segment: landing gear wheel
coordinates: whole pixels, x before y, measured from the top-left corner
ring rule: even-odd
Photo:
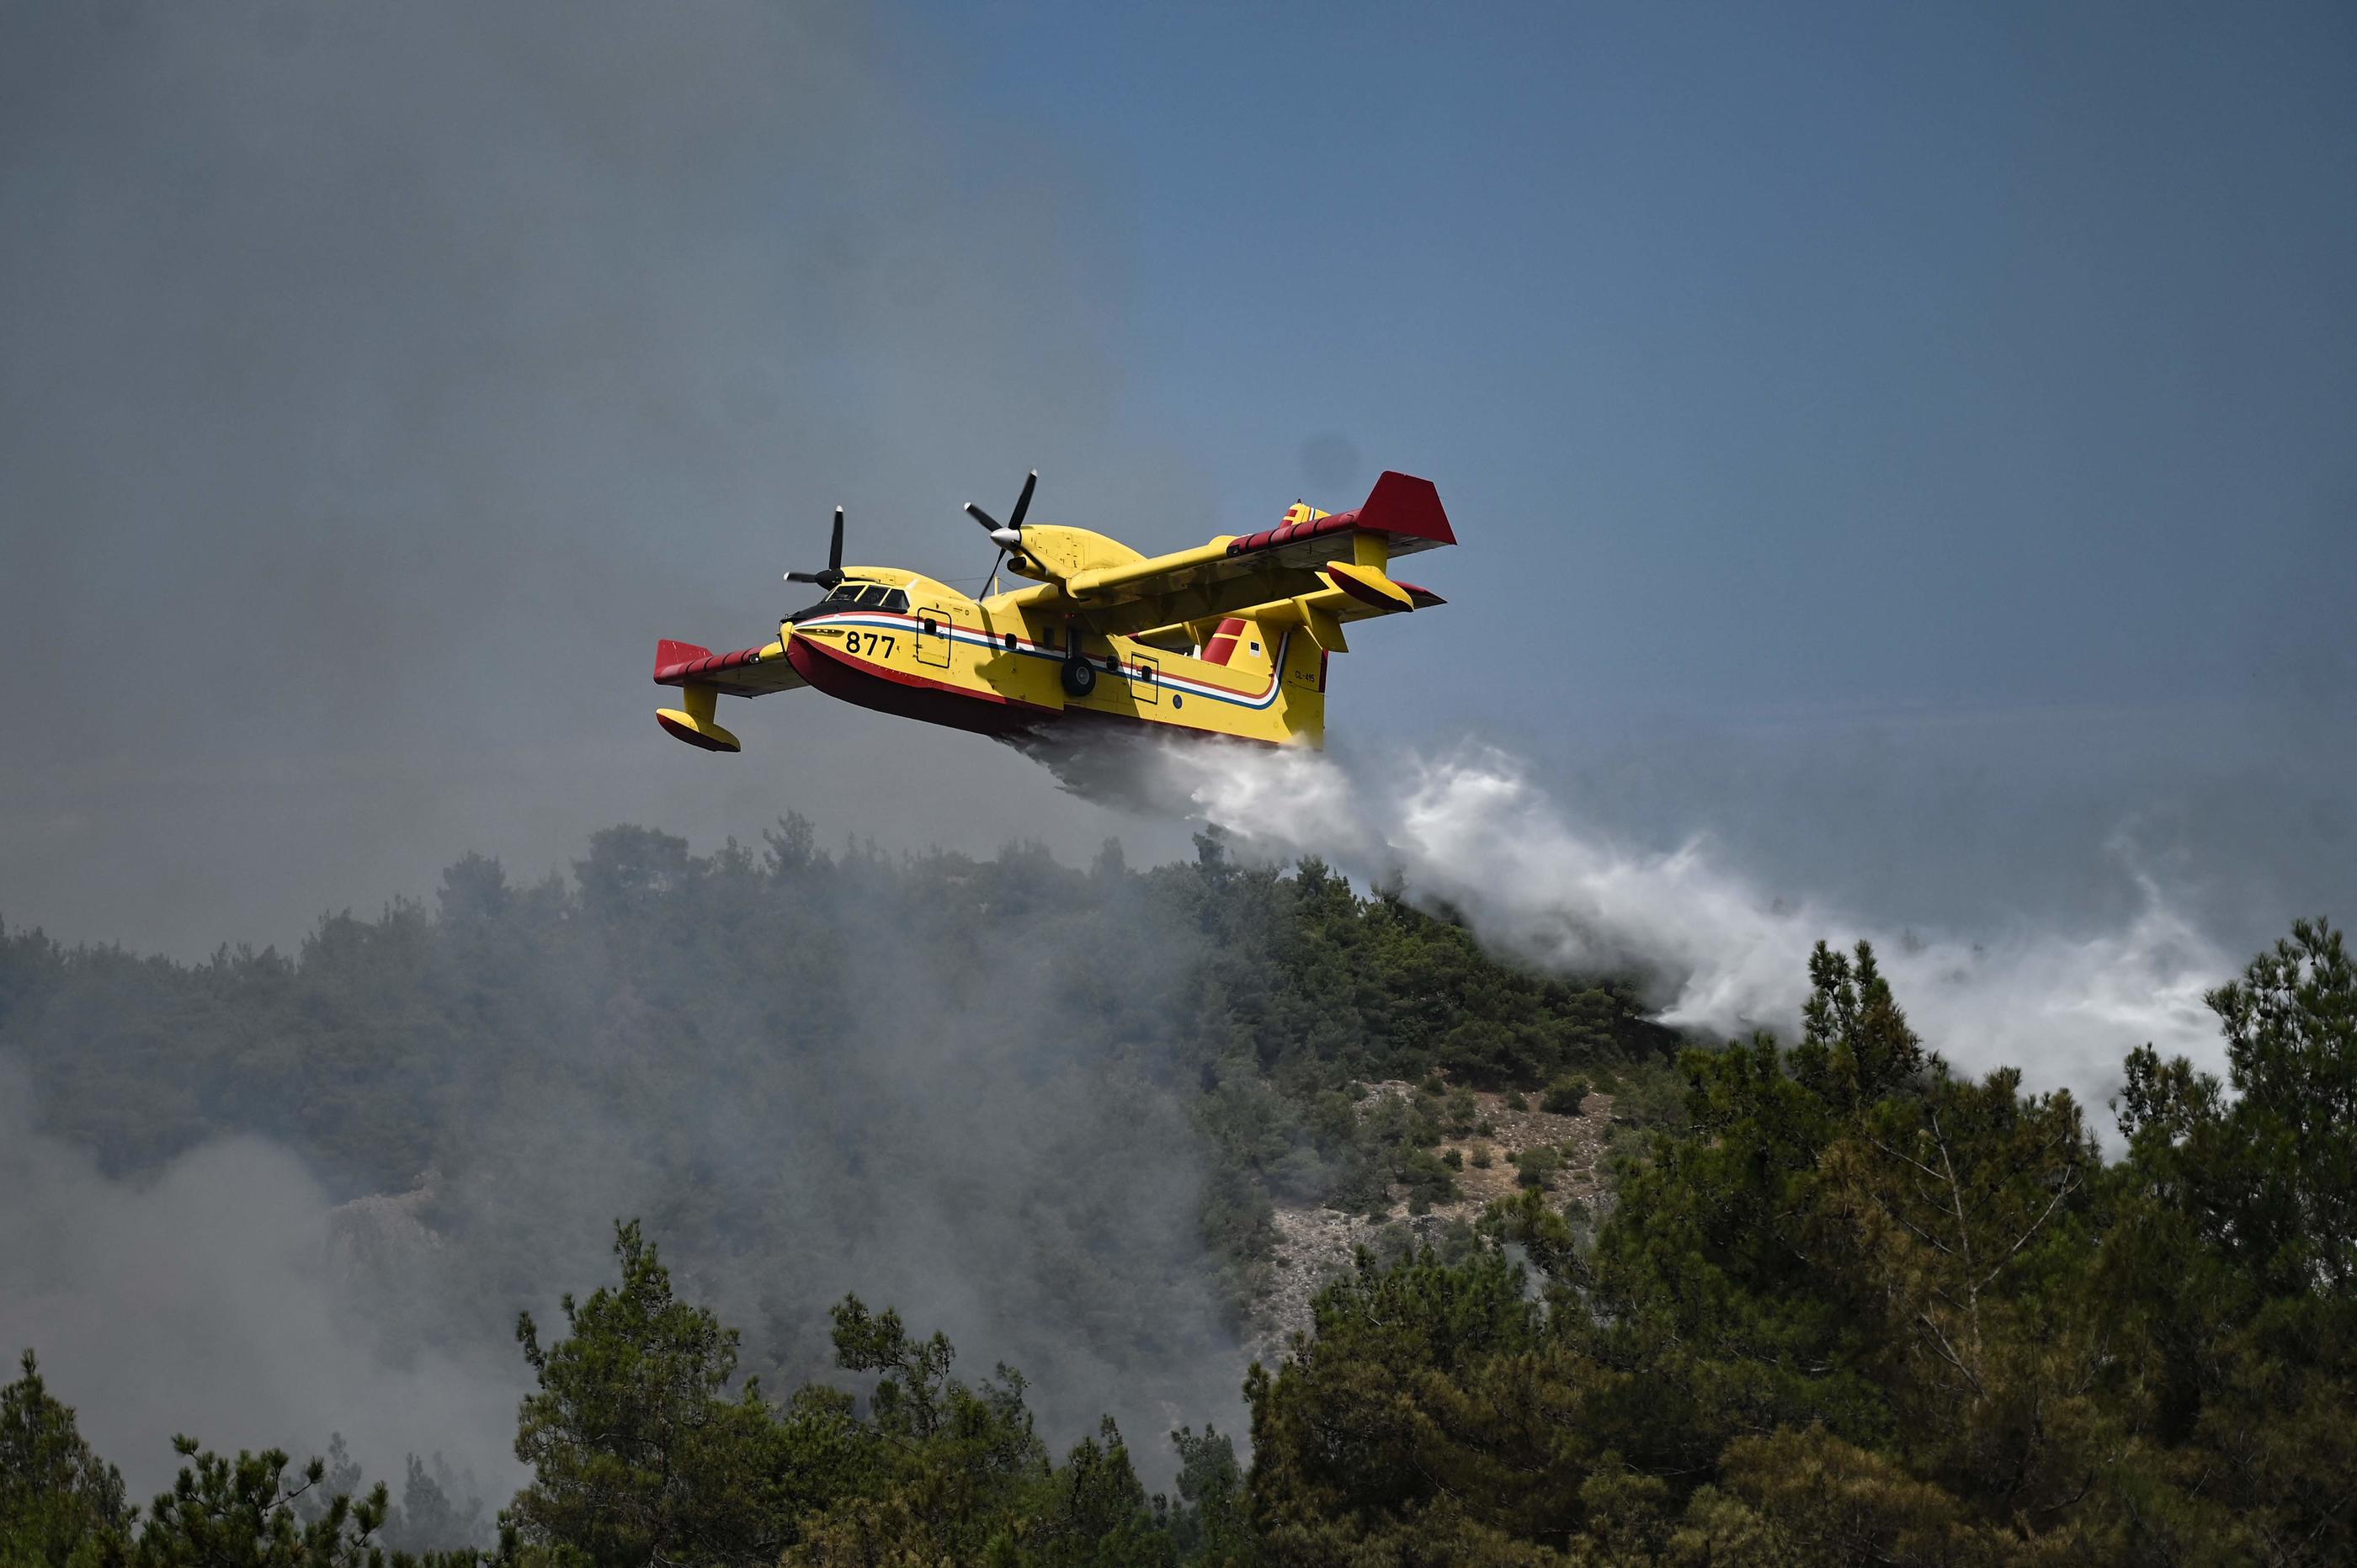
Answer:
[[[1097,672],[1093,665],[1082,658],[1069,658],[1061,665],[1061,682],[1064,691],[1072,697],[1087,697],[1096,685]]]

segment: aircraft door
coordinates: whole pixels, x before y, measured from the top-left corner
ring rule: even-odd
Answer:
[[[1132,660],[1132,676],[1129,684],[1134,703],[1141,705],[1157,704],[1159,678],[1158,665],[1155,660],[1135,654]]]
[[[917,609],[916,657],[920,664],[944,669],[949,667],[952,624],[948,610],[936,607],[921,607]]]

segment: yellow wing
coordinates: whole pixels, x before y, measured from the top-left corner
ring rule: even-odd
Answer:
[[[1388,471],[1380,477],[1365,503],[1350,512],[1328,515],[1297,506],[1277,528],[1155,557],[1142,557],[1114,541],[1084,531],[1036,525],[1023,530],[1024,552],[1009,561],[1012,568],[1046,585],[1012,596],[1025,607],[1074,614],[1101,634],[1206,644],[1226,617],[1250,613],[1265,624],[1302,625],[1321,649],[1342,651],[1342,622],[1440,604],[1439,596],[1392,579],[1387,565],[1399,555],[1457,542],[1435,487],[1426,479]]]

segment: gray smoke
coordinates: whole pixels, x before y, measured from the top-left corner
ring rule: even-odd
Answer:
[[[619,985],[580,977],[596,1011],[546,1020],[554,1071],[516,1066],[452,1108],[460,1155],[430,1208],[454,1240],[437,1297],[447,1322],[471,1298],[504,1314],[564,1282],[606,1278],[612,1219],[639,1215],[673,1265],[680,1288],[746,1333],[746,1368],[779,1396],[806,1378],[848,1381],[831,1369],[826,1309],[847,1292],[952,1337],[970,1379],[1006,1360],[1029,1378],[1043,1434],[1060,1446],[1111,1412],[1135,1446],[1142,1473],[1168,1478],[1163,1434],[1178,1423],[1238,1425],[1243,1364],[1200,1233],[1200,1147],[1169,1082],[1172,1046],[1158,1019],[1197,951],[1189,931],[1128,889],[1053,865],[1041,851],[1014,848],[985,864],[943,855],[896,866],[848,860],[773,892],[733,938],[669,952],[648,933],[624,929],[605,940],[655,949],[651,963],[594,947],[576,955],[584,966],[625,973]]]
[[[951,1337],[970,1380],[1006,1361],[1028,1377],[1042,1437],[1059,1449],[1112,1413],[1157,1485],[1176,1464],[1161,1435],[1180,1423],[1238,1428],[1244,1360],[1200,1232],[1202,1151],[1173,1081],[1194,1081],[1177,1024],[1200,947],[1185,919],[1129,875],[1078,872],[1020,845],[990,861],[818,854],[791,828],[767,865],[741,854],[696,860],[679,839],[633,829],[605,835],[580,869],[580,891],[509,886],[481,859],[451,869],[439,912],[323,926],[293,972],[183,971],[180,1063],[144,1055],[154,1027],[128,959],[68,960],[64,980],[16,999],[8,1028],[33,1071],[6,1081],[8,1214],[0,1268],[0,1343],[36,1348],[93,1436],[145,1487],[161,1483],[170,1433],[310,1453],[340,1430],[368,1476],[400,1481],[404,1455],[444,1453],[502,1500],[517,1478],[507,1451],[525,1375],[511,1334],[519,1310],[562,1334],[555,1297],[609,1282],[614,1222],[636,1217],[672,1266],[678,1291],[743,1333],[741,1370],[780,1399],[808,1379],[859,1385],[833,1367],[827,1309],[848,1293]],[[176,1117],[216,1131],[277,1129],[307,1155],[249,1134],[203,1144],[157,1168],[111,1177],[53,1126],[121,1152],[171,1133]],[[150,1074],[117,1118],[107,1085]],[[265,998],[210,1012],[205,993]]]
[[[136,1502],[167,1488],[179,1463],[169,1439],[182,1431],[221,1451],[285,1447],[300,1461],[343,1431],[371,1474],[401,1494],[404,1455],[443,1454],[505,1497],[520,1472],[510,1452],[522,1369],[511,1352],[490,1344],[389,1351],[371,1306],[373,1281],[352,1255],[353,1220],[291,1154],[258,1137],[234,1137],[204,1144],[143,1179],[108,1179],[78,1147],[37,1127],[24,1075],[1,1062],[0,1068],[0,1346],[36,1349],[51,1391],[76,1408],[83,1434],[124,1471]]]
[[[655,729],[649,674],[659,635],[744,647],[802,597],[779,574],[818,559],[830,507],[849,506],[853,557],[978,576],[989,553],[958,503],[1003,500],[1036,465],[1043,518],[1116,514],[1137,537],[1201,538],[1209,511],[1190,475],[1112,426],[1119,374],[1103,338],[1121,292],[1120,244],[1093,221],[1087,179],[1012,126],[948,113],[947,63],[858,4],[304,5],[264,0],[197,7],[127,3],[0,6],[0,608],[12,651],[0,664],[0,883],[11,918],[194,957],[223,940],[288,942],[358,890],[422,893],[454,851],[477,844],[529,871],[558,866],[588,832],[617,821],[659,821],[710,844],[791,804],[835,827],[907,842],[907,822],[949,822],[975,848],[1021,832],[1084,855],[1107,826],[987,747],[942,766],[933,738],[804,693],[732,716],[758,757],[694,757]]]
[[[849,507],[852,557],[978,576],[989,554],[958,502],[1000,500],[1037,465],[1042,518],[1114,513],[1140,538],[1210,532],[1192,476],[1113,425],[1120,374],[1103,339],[1122,289],[1120,242],[1094,220],[1087,180],[1016,127],[949,113],[952,64],[863,5],[543,3],[331,8],[255,0],[200,8],[135,3],[0,6],[0,608],[12,638],[0,678],[0,901],[15,924],[193,957],[241,940],[290,943],[344,900],[423,893],[454,854],[479,844],[528,877],[564,865],[596,827],[650,820],[713,843],[794,805],[837,831],[986,846],[1018,833],[1085,854],[1109,826],[998,747],[965,746],[806,693],[731,712],[753,755],[707,758],[660,735],[648,676],[659,635],[742,647],[806,596],[778,578],[817,559],[830,507]],[[169,1434],[314,1448],[340,1426],[369,1474],[400,1485],[402,1453],[446,1450],[504,1496],[516,1380],[512,1316],[607,1277],[611,1222],[639,1215],[694,1294],[737,1323],[771,1386],[825,1370],[824,1306],[849,1288],[957,1337],[976,1376],[1005,1356],[1039,1380],[1045,1430],[1060,1439],[1114,1408],[1149,1455],[1167,1419],[1229,1418],[1232,1375],[1207,1409],[1168,1370],[1221,1333],[1201,1296],[1183,1129],[1145,1109],[1082,1020],[1028,1015],[1006,991],[858,967],[860,1004],[825,1052],[798,1049],[791,1008],[728,1019],[733,1051],[679,1066],[630,1012],[587,1020],[569,1064],[496,1081],[452,1113],[454,1159],[373,1193],[253,1140],[193,1150],[161,1172],[111,1180],[12,1109],[10,1223],[25,1227],[0,1286],[8,1339],[37,1345],[102,1445],[153,1486]],[[1163,1375],[1125,1378],[1110,1326],[1074,1337],[1070,1279],[1028,1279],[1040,1227],[1084,1230],[1113,1273],[1172,1316]],[[228,1103],[225,1123],[282,1125],[283,1107]],[[685,1184],[671,1156],[694,1138],[713,1150]]]
[[[1412,895],[1460,911],[1489,944],[1528,961],[1580,973],[1612,969],[1650,978],[1665,1022],[1723,1036],[1767,1027],[1790,1036],[1807,992],[1806,960],[1814,941],[1873,940],[1901,1004],[1931,1047],[1972,1073],[2017,1065],[2032,1090],[2069,1089],[2093,1109],[2116,1090],[2124,1054],[2147,1042],[2220,1071],[2223,1053],[2202,993],[2232,976],[2235,962],[2156,878],[2124,854],[2117,873],[2134,902],[2122,918],[2068,924],[2046,916],[1988,928],[1887,929],[1803,885],[1771,890],[1698,837],[1666,851],[1647,849],[1581,819],[1512,755],[1486,746],[1429,757],[1386,757],[1380,771],[1313,753],[1168,746],[1143,753],[1151,789],[1269,852],[1319,854],[1367,878],[1394,878]]]

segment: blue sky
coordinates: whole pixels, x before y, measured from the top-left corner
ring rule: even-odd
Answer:
[[[1303,487],[1302,442],[1340,434],[1365,461],[1436,476],[1480,553],[1428,567],[1437,578],[1478,574],[1476,614],[1492,628],[1551,624],[1559,671],[1525,675],[1552,700],[1631,708],[2238,701],[2291,627],[2349,657],[2348,584],[2319,567],[2357,562],[2357,23],[2344,8],[1975,7],[924,7],[955,61],[956,93],[977,113],[1025,122],[1077,163],[1116,233],[1128,278],[1124,411],[1215,463],[1225,525],[1245,528]],[[1455,685],[1465,668],[1420,627],[1368,660]],[[1503,682],[1472,695],[1485,717],[1514,712]]]

